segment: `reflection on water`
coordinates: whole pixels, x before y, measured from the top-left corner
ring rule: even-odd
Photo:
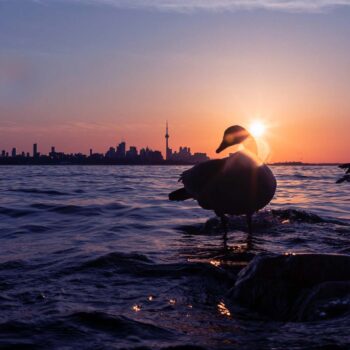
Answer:
[[[343,171],[334,167],[272,167],[279,183],[276,195],[270,206],[253,217],[253,237],[248,237],[245,217],[230,217],[227,250],[223,246],[221,224],[212,213],[199,208],[194,201],[176,203],[167,201],[167,194],[178,186],[177,178],[185,167],[129,167],[125,166],[95,167],[82,166],[34,167],[0,167],[0,307],[0,346],[7,345],[16,348],[64,348],[69,344],[74,348],[142,348],[156,349],[164,347],[193,344],[206,348],[275,349],[299,349],[306,344],[311,348],[324,347],[336,344],[338,348],[349,345],[349,319],[337,319],[312,323],[280,323],[264,321],[226,300],[227,293],[233,286],[238,272],[258,253],[265,252],[292,254],[303,252],[350,253],[350,190],[348,184],[334,184]]]
[[[229,310],[226,306],[224,302],[220,301],[217,305],[218,310],[221,315],[229,317],[231,316],[231,314]]]
[[[221,262],[217,260],[210,260],[210,264],[212,264],[214,266],[219,267],[221,264]]]
[[[136,312],[137,312],[141,311],[142,307],[141,305],[133,305],[132,310]]]

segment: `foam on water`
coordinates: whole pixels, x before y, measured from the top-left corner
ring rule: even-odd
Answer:
[[[14,346],[27,349],[54,348],[136,348],[141,346],[151,348],[181,347],[189,344],[197,348],[283,349],[324,348],[331,345],[341,349],[350,347],[349,317],[302,323],[269,321],[236,305],[229,305],[226,294],[234,284],[238,273],[255,255],[262,252],[285,253],[350,253],[350,188],[348,184],[334,184],[343,172],[335,167],[273,167],[278,183],[276,196],[269,207],[254,217],[254,236],[251,242],[247,242],[245,218],[231,218],[229,224],[229,253],[223,249],[221,224],[212,213],[199,208],[194,201],[176,203],[167,201],[167,194],[178,187],[177,177],[185,167],[125,166],[94,167],[80,166],[34,167],[0,167],[0,346]]]

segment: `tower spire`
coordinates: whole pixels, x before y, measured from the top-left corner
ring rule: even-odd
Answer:
[[[169,142],[169,134],[168,125],[168,121],[166,121],[166,132],[165,136],[166,140],[166,148],[165,159],[168,160],[170,159],[170,155]]]

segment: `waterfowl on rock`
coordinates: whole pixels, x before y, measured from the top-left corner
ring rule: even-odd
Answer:
[[[198,201],[198,203],[202,208],[214,211],[217,216],[221,218],[225,231],[224,237],[225,241],[227,237],[226,220],[225,214],[234,215],[240,215],[245,214],[247,218],[248,228],[250,234],[252,230],[251,223],[252,214],[267,205],[274,196],[276,188],[276,180],[273,174],[267,165],[260,161],[257,155],[257,146],[254,139],[247,130],[240,126],[236,125],[230,127],[225,131],[222,142],[216,151],[218,153],[231,146],[240,144],[244,142],[245,149],[236,152],[225,158],[221,159],[210,160],[196,165],[190,169],[183,172],[179,180],[184,187],[169,194],[169,199],[173,201],[181,201],[192,198]]]

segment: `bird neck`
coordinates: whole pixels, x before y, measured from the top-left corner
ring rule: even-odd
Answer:
[[[243,143],[245,149],[252,153],[256,156],[258,156],[258,149],[257,144],[255,140],[252,136],[249,136]]]

